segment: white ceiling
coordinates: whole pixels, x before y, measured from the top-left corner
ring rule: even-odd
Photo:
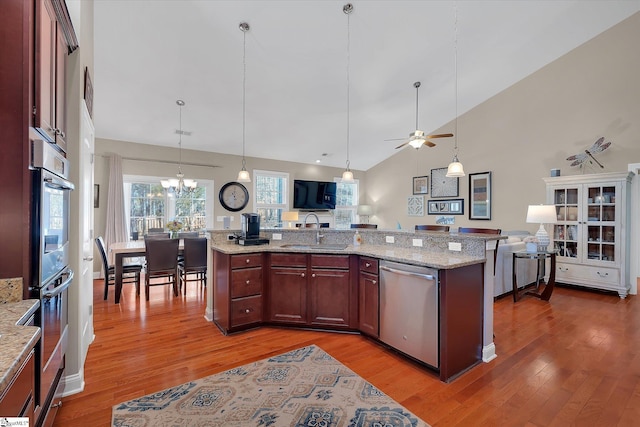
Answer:
[[[352,169],[366,170],[393,154],[400,141],[387,142],[383,140],[404,137],[415,129],[416,109],[414,82],[420,80],[419,127],[429,133],[455,118],[455,3],[451,1],[353,1],[354,10],[350,17],[350,58],[347,62],[347,17],[342,10],[345,1],[94,0],[94,119],[97,137],[157,145],[178,147],[179,108],[175,100],[183,98],[182,129],[193,133],[182,138],[182,148],[242,155],[243,34],[239,28],[240,22],[248,22],[251,28],[246,34],[246,156],[312,163],[319,159],[327,166],[345,167],[347,155],[347,111],[349,115],[349,155]],[[498,1],[457,1],[458,115],[468,110],[636,12],[640,10],[640,1]],[[454,138],[438,140],[437,150],[452,150]],[[349,109],[347,110],[347,64],[349,68]]]

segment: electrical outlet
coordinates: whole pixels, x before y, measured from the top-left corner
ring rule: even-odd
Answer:
[[[461,251],[462,249],[462,247],[461,242],[449,242],[448,246],[450,251]]]
[[[272,239],[275,240],[282,240],[282,234],[280,233],[273,233],[272,235]]]
[[[413,246],[416,247],[422,247],[423,245],[423,240],[421,239],[413,239]]]
[[[385,237],[386,243],[390,243],[393,244],[395,240],[394,237],[395,236],[387,236]]]

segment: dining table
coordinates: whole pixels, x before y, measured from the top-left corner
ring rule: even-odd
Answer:
[[[125,258],[129,258],[144,257],[146,254],[145,240],[131,240],[133,241],[115,242],[109,246],[109,253],[113,255],[114,263],[115,304],[119,304],[122,291],[123,277],[123,266]],[[180,239],[179,246],[179,255],[183,254],[184,247],[184,243],[183,239]]]

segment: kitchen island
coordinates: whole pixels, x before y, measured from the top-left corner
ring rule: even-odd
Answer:
[[[417,360],[438,372],[442,381],[449,381],[486,357],[483,327],[486,323],[485,294],[485,263],[494,260],[486,255],[487,241],[496,241],[501,236],[459,235],[452,233],[403,233],[386,231],[360,232],[367,244],[352,246],[353,230],[322,230],[323,243],[317,244],[316,230],[270,230],[263,233],[272,241],[268,246],[240,246],[222,239],[225,234],[211,233],[210,270],[213,282],[210,318],[224,334],[262,325],[274,325],[364,333],[379,341],[378,326],[386,321],[378,317],[388,302],[380,298],[378,268],[378,261],[391,261],[408,265],[429,267],[436,272],[436,316],[432,318],[439,337],[436,362]],[[458,244],[459,251],[448,251],[450,242]],[[392,346],[411,357],[410,351]],[[404,340],[412,341],[407,331]],[[492,330],[492,297],[490,312]]]

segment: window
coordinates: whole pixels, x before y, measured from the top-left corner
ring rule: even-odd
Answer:
[[[282,213],[288,210],[288,189],[289,173],[254,170],[254,191],[255,199],[254,206],[261,222],[261,228],[272,228],[282,226]]]
[[[164,228],[168,221],[175,219],[183,223],[185,230],[200,230],[213,227],[213,203],[207,203],[207,195],[213,195],[213,182],[198,180],[198,186],[193,193],[179,197],[165,191],[160,184],[160,178],[143,176],[124,176],[124,188],[125,210],[130,232],[137,231],[142,235],[146,234],[150,228]]]
[[[336,208],[334,213],[335,223],[335,228],[340,229],[346,229],[350,228],[350,224],[357,222],[356,218],[358,202],[359,188],[359,181],[354,179],[354,182],[348,183],[342,182],[341,178],[334,178],[334,180],[337,184],[337,193]]]

